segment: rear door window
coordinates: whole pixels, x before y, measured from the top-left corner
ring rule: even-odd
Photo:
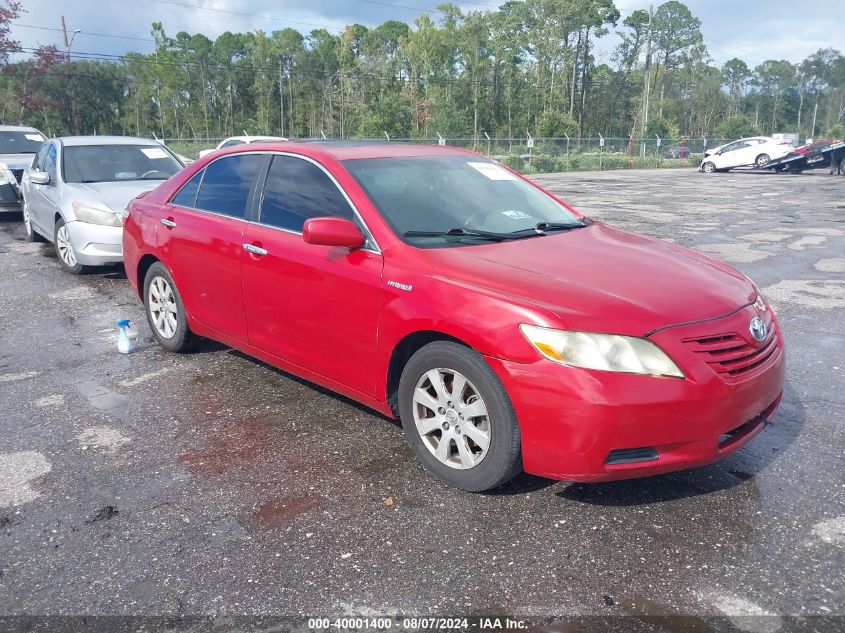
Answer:
[[[265,159],[263,154],[250,153],[224,157],[209,164],[205,169],[205,175],[197,192],[195,208],[242,219],[246,217],[251,193],[256,178]]]

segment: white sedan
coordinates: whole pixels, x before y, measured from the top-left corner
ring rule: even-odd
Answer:
[[[283,141],[288,141],[289,139],[282,137],[258,136],[234,136],[223,139],[215,148],[202,150],[199,153],[199,159],[209,154],[214,151],[224,148],[242,144],[261,143]]]
[[[129,201],[143,192],[152,190],[183,167],[176,155],[156,141],[141,138],[101,136],[55,138],[43,143],[31,164],[23,173],[21,189],[23,194],[22,210],[27,240],[53,242],[62,269],[80,275],[88,266],[101,266],[122,261],[122,216]]]
[[[779,140],[769,137],[751,137],[737,140],[727,144],[706,150],[702,159],[700,170],[706,173],[712,173],[716,171],[726,171],[734,167],[753,166],[762,167],[773,161],[784,157],[794,151],[794,147],[787,141]]]

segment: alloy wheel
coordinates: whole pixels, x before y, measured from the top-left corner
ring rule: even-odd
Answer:
[[[477,466],[486,456],[490,447],[491,427],[486,404],[475,386],[462,373],[446,368],[436,368],[428,371],[417,382],[413,396],[413,414],[416,428],[426,447],[441,463],[455,469],[468,469]]]
[[[172,338],[176,334],[178,308],[175,295],[169,282],[165,278],[158,276],[152,280],[149,287],[148,304],[153,323],[159,335],[166,339]]]
[[[66,225],[61,225],[56,232],[56,244],[59,255],[64,263],[70,268],[73,268],[77,266],[77,259],[73,250],[69,231]],[[27,230],[29,230],[29,224]]]

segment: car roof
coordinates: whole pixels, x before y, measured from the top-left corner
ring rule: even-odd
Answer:
[[[60,137],[56,139],[64,146],[108,145],[137,145],[141,144],[148,145],[162,144],[157,141],[152,139],[126,136],[98,136],[91,135],[87,136],[74,136]]]
[[[371,141],[347,141],[319,140],[317,141],[296,141],[273,143],[261,143],[259,147],[290,150],[298,153],[327,155],[338,160],[411,157],[473,154],[469,150],[448,146],[440,146],[432,144]]]
[[[15,131],[24,132],[32,132],[42,134],[37,128],[27,126],[5,125],[0,125],[0,131],[5,132]]]
[[[278,137],[270,135],[250,135],[246,136],[242,135],[240,136],[234,136],[226,137],[222,142],[233,140],[239,140],[247,142],[258,139],[278,140],[280,141],[287,140],[282,137]]]

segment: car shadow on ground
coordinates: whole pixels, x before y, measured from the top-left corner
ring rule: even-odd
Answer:
[[[800,434],[806,419],[806,414],[800,396],[788,382],[784,388],[783,402],[772,423],[746,445],[719,462],[701,467],[657,476],[603,483],[572,483],[555,495],[562,499],[601,506],[631,506],[660,503],[708,494],[733,488],[758,475],[791,446]]]
[[[227,353],[238,358],[252,362],[287,379],[309,388],[323,395],[334,399],[367,414],[381,418],[397,426],[401,426],[397,419],[392,419],[354,400],[302,378],[282,370],[233,348],[229,348],[222,344],[204,339],[194,353],[203,353],[229,349]]]
[[[490,496],[509,496],[535,492],[563,484],[567,487],[554,494],[564,500],[603,506],[631,506],[659,503],[714,493],[737,486],[759,474],[793,443],[802,430],[806,417],[803,401],[788,381],[784,388],[783,402],[772,424],[768,426],[745,446],[718,462],[707,466],[661,475],[613,482],[587,483],[574,482],[569,484],[524,473],[496,489],[483,493]],[[401,421],[383,415],[351,399],[270,365],[235,349],[204,338],[193,354],[213,353],[227,350],[228,354],[261,366],[279,375],[367,414],[379,417],[401,429]]]

